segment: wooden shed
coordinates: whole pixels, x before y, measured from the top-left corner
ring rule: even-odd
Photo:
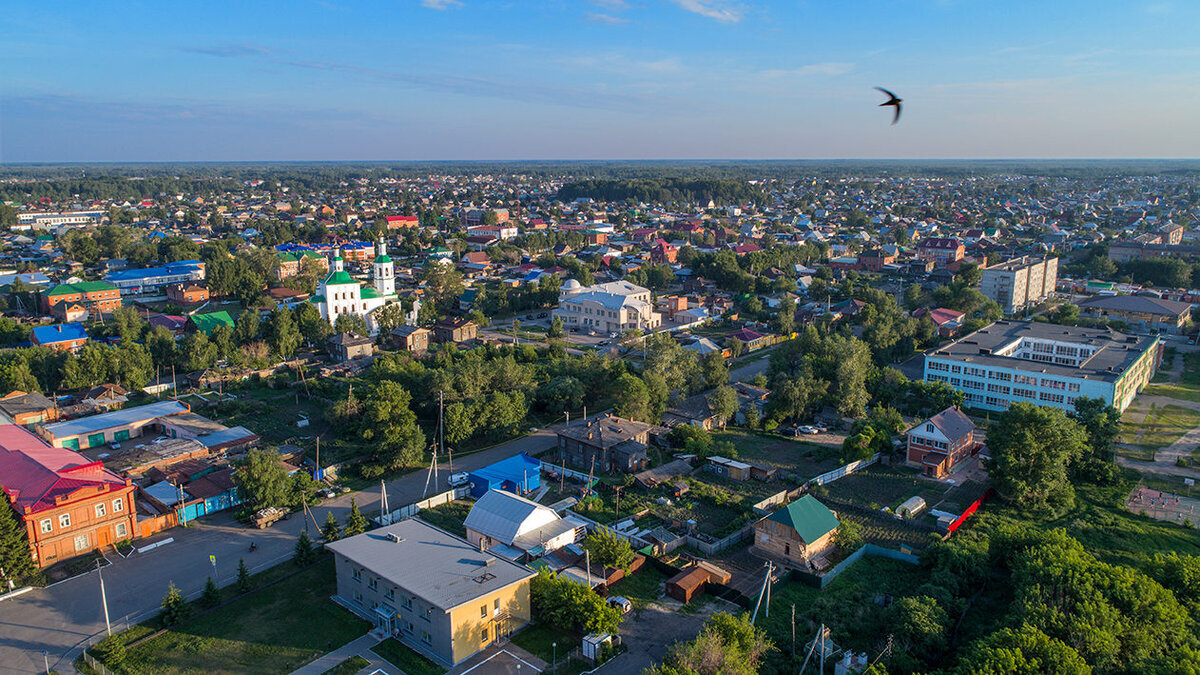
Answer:
[[[699,566],[690,566],[666,582],[665,591],[667,595],[684,603],[690,602],[695,595],[702,592],[709,579],[709,572]]]

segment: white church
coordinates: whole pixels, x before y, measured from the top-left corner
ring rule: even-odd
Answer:
[[[318,285],[317,294],[310,301],[318,307],[322,317],[332,324],[342,314],[355,314],[364,318],[372,334],[379,330],[374,317],[375,310],[399,300],[395,288],[395,274],[393,262],[387,254],[385,241],[381,239],[377,245],[377,255],[373,263],[372,286],[366,286],[355,280],[345,271],[345,265],[339,249],[335,251],[330,274]],[[414,321],[419,304],[405,318],[407,324],[410,318]]]

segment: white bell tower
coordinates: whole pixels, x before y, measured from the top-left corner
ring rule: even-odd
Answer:
[[[377,245],[377,255],[373,264],[373,279],[375,289],[384,296],[395,295],[394,265],[386,251],[386,240],[381,236]]]

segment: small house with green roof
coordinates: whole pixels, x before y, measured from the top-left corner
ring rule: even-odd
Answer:
[[[811,495],[806,495],[781,508],[754,524],[754,553],[778,560],[796,567],[807,568],[813,559],[833,548],[833,538],[840,523],[835,513]]]
[[[232,329],[236,327],[235,319],[226,311],[222,310],[217,312],[191,315],[185,327],[185,331],[190,333],[201,332],[210,336],[217,327],[223,325],[227,326]]]

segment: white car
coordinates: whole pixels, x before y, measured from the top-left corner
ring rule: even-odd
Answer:
[[[804,425],[797,427],[797,432],[801,434],[812,435],[820,433],[819,428],[811,425]]]
[[[450,487],[461,487],[469,484],[469,474],[465,472],[460,472],[449,475],[447,482]]]
[[[607,598],[607,604],[618,609],[622,614],[626,614],[633,610],[633,606],[630,600],[624,597],[618,596],[615,596]]]

